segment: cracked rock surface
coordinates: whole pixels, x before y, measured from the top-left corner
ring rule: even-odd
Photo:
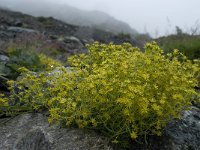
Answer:
[[[87,149],[96,150],[113,150],[108,144],[108,140],[92,132],[78,129],[70,128],[59,128],[56,126],[52,126],[48,124],[47,118],[45,115],[38,113],[34,114],[23,114],[12,118],[8,118],[0,119],[0,150],[89,150]]]

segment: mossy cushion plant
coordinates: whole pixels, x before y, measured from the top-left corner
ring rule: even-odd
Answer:
[[[9,59],[7,62],[3,63],[0,64],[0,75],[2,74],[10,79],[16,79],[20,74],[19,68],[24,67],[31,71],[36,72],[42,71],[46,71],[51,70],[57,66],[61,66],[61,63],[43,54],[36,51],[36,47],[33,47],[29,45],[27,46],[21,45],[15,46],[17,45],[12,45],[8,48],[7,52],[9,57]]]
[[[136,140],[141,137],[145,137],[148,135],[160,135],[167,123],[174,118],[179,118],[181,111],[190,107],[191,103],[191,97],[197,94],[194,88],[197,84],[197,80],[195,77],[199,69],[198,65],[194,64],[183,55],[176,50],[172,53],[165,55],[155,42],[146,44],[144,53],[137,48],[125,43],[121,45],[105,44],[94,43],[88,46],[88,54],[81,54],[69,58],[70,71],[63,67],[59,67],[56,72],[42,72],[35,74],[29,71],[24,73],[22,78],[13,84],[10,80],[11,100],[18,100],[17,107],[25,107],[32,111],[45,108],[50,111],[49,122],[69,126],[77,126],[80,128],[91,128],[97,130],[106,135],[115,143],[119,143],[124,142],[130,139]],[[15,91],[15,85],[19,90]]]

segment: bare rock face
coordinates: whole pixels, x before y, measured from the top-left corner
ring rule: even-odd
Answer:
[[[56,126],[51,126],[48,124],[47,117],[42,114],[37,113],[35,114],[23,114],[13,118],[0,119],[0,150],[113,150],[108,144],[108,140],[100,136],[93,132],[78,129],[70,128],[59,128]]]
[[[182,116],[183,116],[181,120],[178,120],[173,122],[167,126],[165,136],[166,134],[166,141],[169,141],[169,145],[171,145],[171,150],[200,150],[200,109],[196,107],[192,107],[192,109],[190,110],[184,111]]]

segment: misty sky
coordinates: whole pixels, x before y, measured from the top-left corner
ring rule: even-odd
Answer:
[[[45,0],[49,1],[62,4],[66,3],[72,6],[87,10],[100,10],[110,14],[110,15],[115,17],[115,18],[126,22],[130,24],[130,26],[134,28],[140,32],[147,32],[151,33],[151,35],[155,36],[168,34],[174,31],[176,25],[180,27],[185,31],[190,31],[190,28],[195,26],[200,25],[200,0]],[[16,1],[14,0],[6,0],[9,1]],[[38,0],[38,1],[44,1],[42,0]]]
[[[80,8],[84,9],[91,10],[95,9],[104,11],[110,14],[118,19],[125,21],[128,23],[134,28],[140,32],[149,32],[155,36],[157,34],[167,34],[173,31],[175,26],[179,26],[185,30],[185,31],[189,31],[192,26],[193,28],[196,24],[200,24],[200,0],[58,0],[62,3],[67,3]],[[50,0],[53,1],[55,0]]]

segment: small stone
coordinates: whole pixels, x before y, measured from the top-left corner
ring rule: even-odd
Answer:
[[[4,55],[0,55],[0,62],[5,62],[9,61],[9,57],[8,57]]]

